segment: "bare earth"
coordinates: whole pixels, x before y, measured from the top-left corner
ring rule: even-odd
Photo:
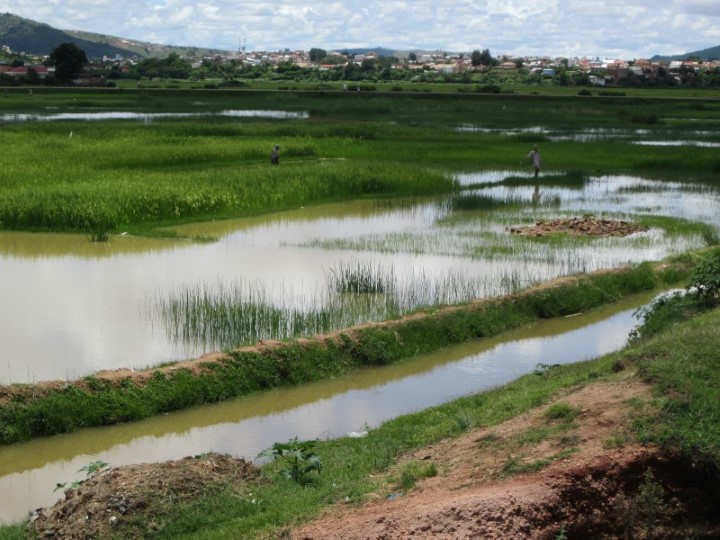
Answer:
[[[634,379],[615,383],[596,383],[558,400],[581,410],[574,428],[537,443],[530,443],[527,435],[548,425],[544,407],[490,429],[475,430],[460,439],[445,442],[408,456],[408,460],[430,460],[440,467],[438,476],[421,481],[407,494],[382,498],[358,508],[333,509],[315,521],[291,532],[292,540],[344,539],[348,540],[433,539],[536,539],[577,538],[650,538],[649,529],[653,538],[720,538],[717,517],[709,519],[715,510],[691,479],[655,448],[630,443],[612,449],[611,441],[624,441],[632,402],[649,399],[650,388]],[[656,512],[648,516],[651,505],[636,495],[649,470],[654,475],[651,484],[660,484],[665,492]],[[528,464],[546,459],[550,464],[539,472],[509,475],[503,472],[511,462]],[[558,457],[569,444],[573,452],[565,457]]]
[[[629,222],[618,220],[598,219],[592,216],[578,217],[537,222],[531,226],[510,228],[510,233],[527,236],[543,236],[561,233],[577,236],[625,236],[649,230],[649,228]]]

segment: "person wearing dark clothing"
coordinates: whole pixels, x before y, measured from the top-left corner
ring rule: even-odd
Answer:
[[[280,149],[279,145],[275,145],[271,153],[271,162],[274,166],[275,165],[279,164],[279,149]]]

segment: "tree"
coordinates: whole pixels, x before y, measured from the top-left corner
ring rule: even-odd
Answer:
[[[317,48],[311,48],[309,52],[309,58],[311,62],[318,63],[325,59],[327,55],[327,51],[323,49]]]
[[[482,59],[481,54],[479,50],[476,49],[472,51],[471,56],[471,64],[473,67],[477,67],[481,65],[482,63]]]
[[[59,82],[67,83],[77,78],[85,66],[89,63],[85,52],[73,43],[66,42],[59,45],[51,51],[49,58],[51,63],[55,66],[55,77]]]
[[[490,49],[485,48],[480,55],[480,60],[482,65],[489,66],[496,65],[496,61],[492,56],[489,50]]]

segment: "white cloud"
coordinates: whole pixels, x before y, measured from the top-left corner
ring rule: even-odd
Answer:
[[[329,49],[359,46],[416,49],[422,48],[464,51],[487,48],[494,54],[551,54],[638,57],[694,51],[718,45],[720,38],[720,4],[715,0],[609,0],[603,3],[587,0],[456,0],[450,3],[431,0],[368,0],[360,4],[347,0],[261,1],[205,0],[198,3],[191,0],[124,0],[0,0],[0,12],[9,12],[63,29],[82,30],[156,42],[228,49],[237,49],[240,38],[245,37],[248,49],[266,49],[323,47]]]

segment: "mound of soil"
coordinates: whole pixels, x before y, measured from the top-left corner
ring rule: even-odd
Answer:
[[[624,221],[616,220],[597,219],[591,216],[584,216],[565,219],[560,219],[548,221],[541,221],[532,226],[510,228],[510,233],[527,236],[542,236],[553,234],[562,233],[579,236],[624,236],[648,230],[647,227]]]
[[[109,538],[122,528],[123,532],[120,537],[142,538],[161,527],[164,509],[172,505],[198,497],[213,490],[235,486],[240,492],[258,477],[259,470],[249,462],[226,455],[211,453],[205,455],[160,463],[132,465],[108,469],[96,474],[76,488],[65,490],[65,498],[48,509],[39,509],[33,516],[32,524],[37,538],[51,539],[94,539]],[[124,526],[132,522],[142,525],[132,527],[129,532]]]

